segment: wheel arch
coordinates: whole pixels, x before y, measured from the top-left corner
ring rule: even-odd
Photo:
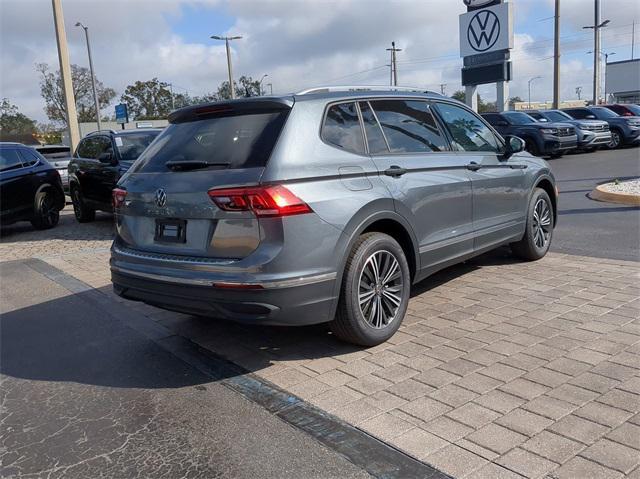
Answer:
[[[61,194],[59,190],[52,184],[48,182],[44,182],[46,183],[41,184],[35,192],[33,202],[34,200],[34,212],[37,206],[36,201],[38,194],[46,190],[50,190],[54,193],[60,210],[64,208],[65,200],[64,193]]]

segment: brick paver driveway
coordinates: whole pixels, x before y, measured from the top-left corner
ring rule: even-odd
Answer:
[[[403,327],[388,343],[366,350],[335,341],[325,327],[289,328],[252,327],[167,312],[137,303],[124,304],[284,389],[408,453],[456,477],[491,478],[531,477],[594,478],[640,477],[640,263],[555,254],[534,263],[515,262],[504,249],[437,274],[416,286]],[[109,289],[108,252],[109,222],[86,225],[65,225],[49,232],[15,232],[0,238],[1,260],[35,255],[118,300]],[[58,244],[67,226],[83,232],[79,245]],[[21,234],[36,240],[23,242]]]

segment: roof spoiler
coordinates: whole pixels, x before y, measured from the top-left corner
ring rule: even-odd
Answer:
[[[241,99],[207,103],[186,107],[175,111],[170,114],[168,118],[169,123],[173,124],[199,120],[219,116],[229,116],[265,112],[283,111],[291,109],[294,103],[293,98],[255,97]]]

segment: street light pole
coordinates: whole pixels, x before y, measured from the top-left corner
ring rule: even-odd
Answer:
[[[263,87],[262,89],[262,84],[264,80],[268,75],[269,74],[264,74],[261,79],[259,83],[259,87],[260,91],[259,90],[260,96],[263,96],[264,94]]]
[[[273,95],[273,92],[272,83],[268,83],[267,86],[269,86],[270,90],[270,95]]]
[[[541,76],[535,76],[537,77],[533,77],[528,80],[528,108],[531,109],[531,84],[534,80],[542,78]]]
[[[230,92],[231,100],[236,98],[235,94],[235,90],[233,81],[233,77],[231,57],[229,43],[229,41],[243,38],[240,36],[232,36],[232,37],[212,35],[210,38],[218,40],[224,40],[225,42],[227,58],[228,68],[228,72]]]
[[[84,30],[86,41],[89,62],[92,85],[93,94],[95,106],[97,123],[97,129],[101,130],[100,110],[98,96],[97,97],[96,80],[92,59],[89,36],[88,31],[88,27],[84,26],[81,22],[77,22],[75,26],[78,27],[82,27]]]
[[[588,26],[584,26],[583,29],[594,29],[594,47],[593,51],[594,59],[593,97],[593,105],[597,105],[599,100],[600,92],[600,29],[607,26],[610,22],[610,20],[606,20],[600,23],[600,0],[594,0],[594,25]]]

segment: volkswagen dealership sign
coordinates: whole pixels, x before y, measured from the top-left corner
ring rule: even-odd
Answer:
[[[471,11],[461,15],[459,19],[460,29],[460,52],[462,57],[503,50],[513,49],[513,17],[510,3],[503,3],[497,5]]]

